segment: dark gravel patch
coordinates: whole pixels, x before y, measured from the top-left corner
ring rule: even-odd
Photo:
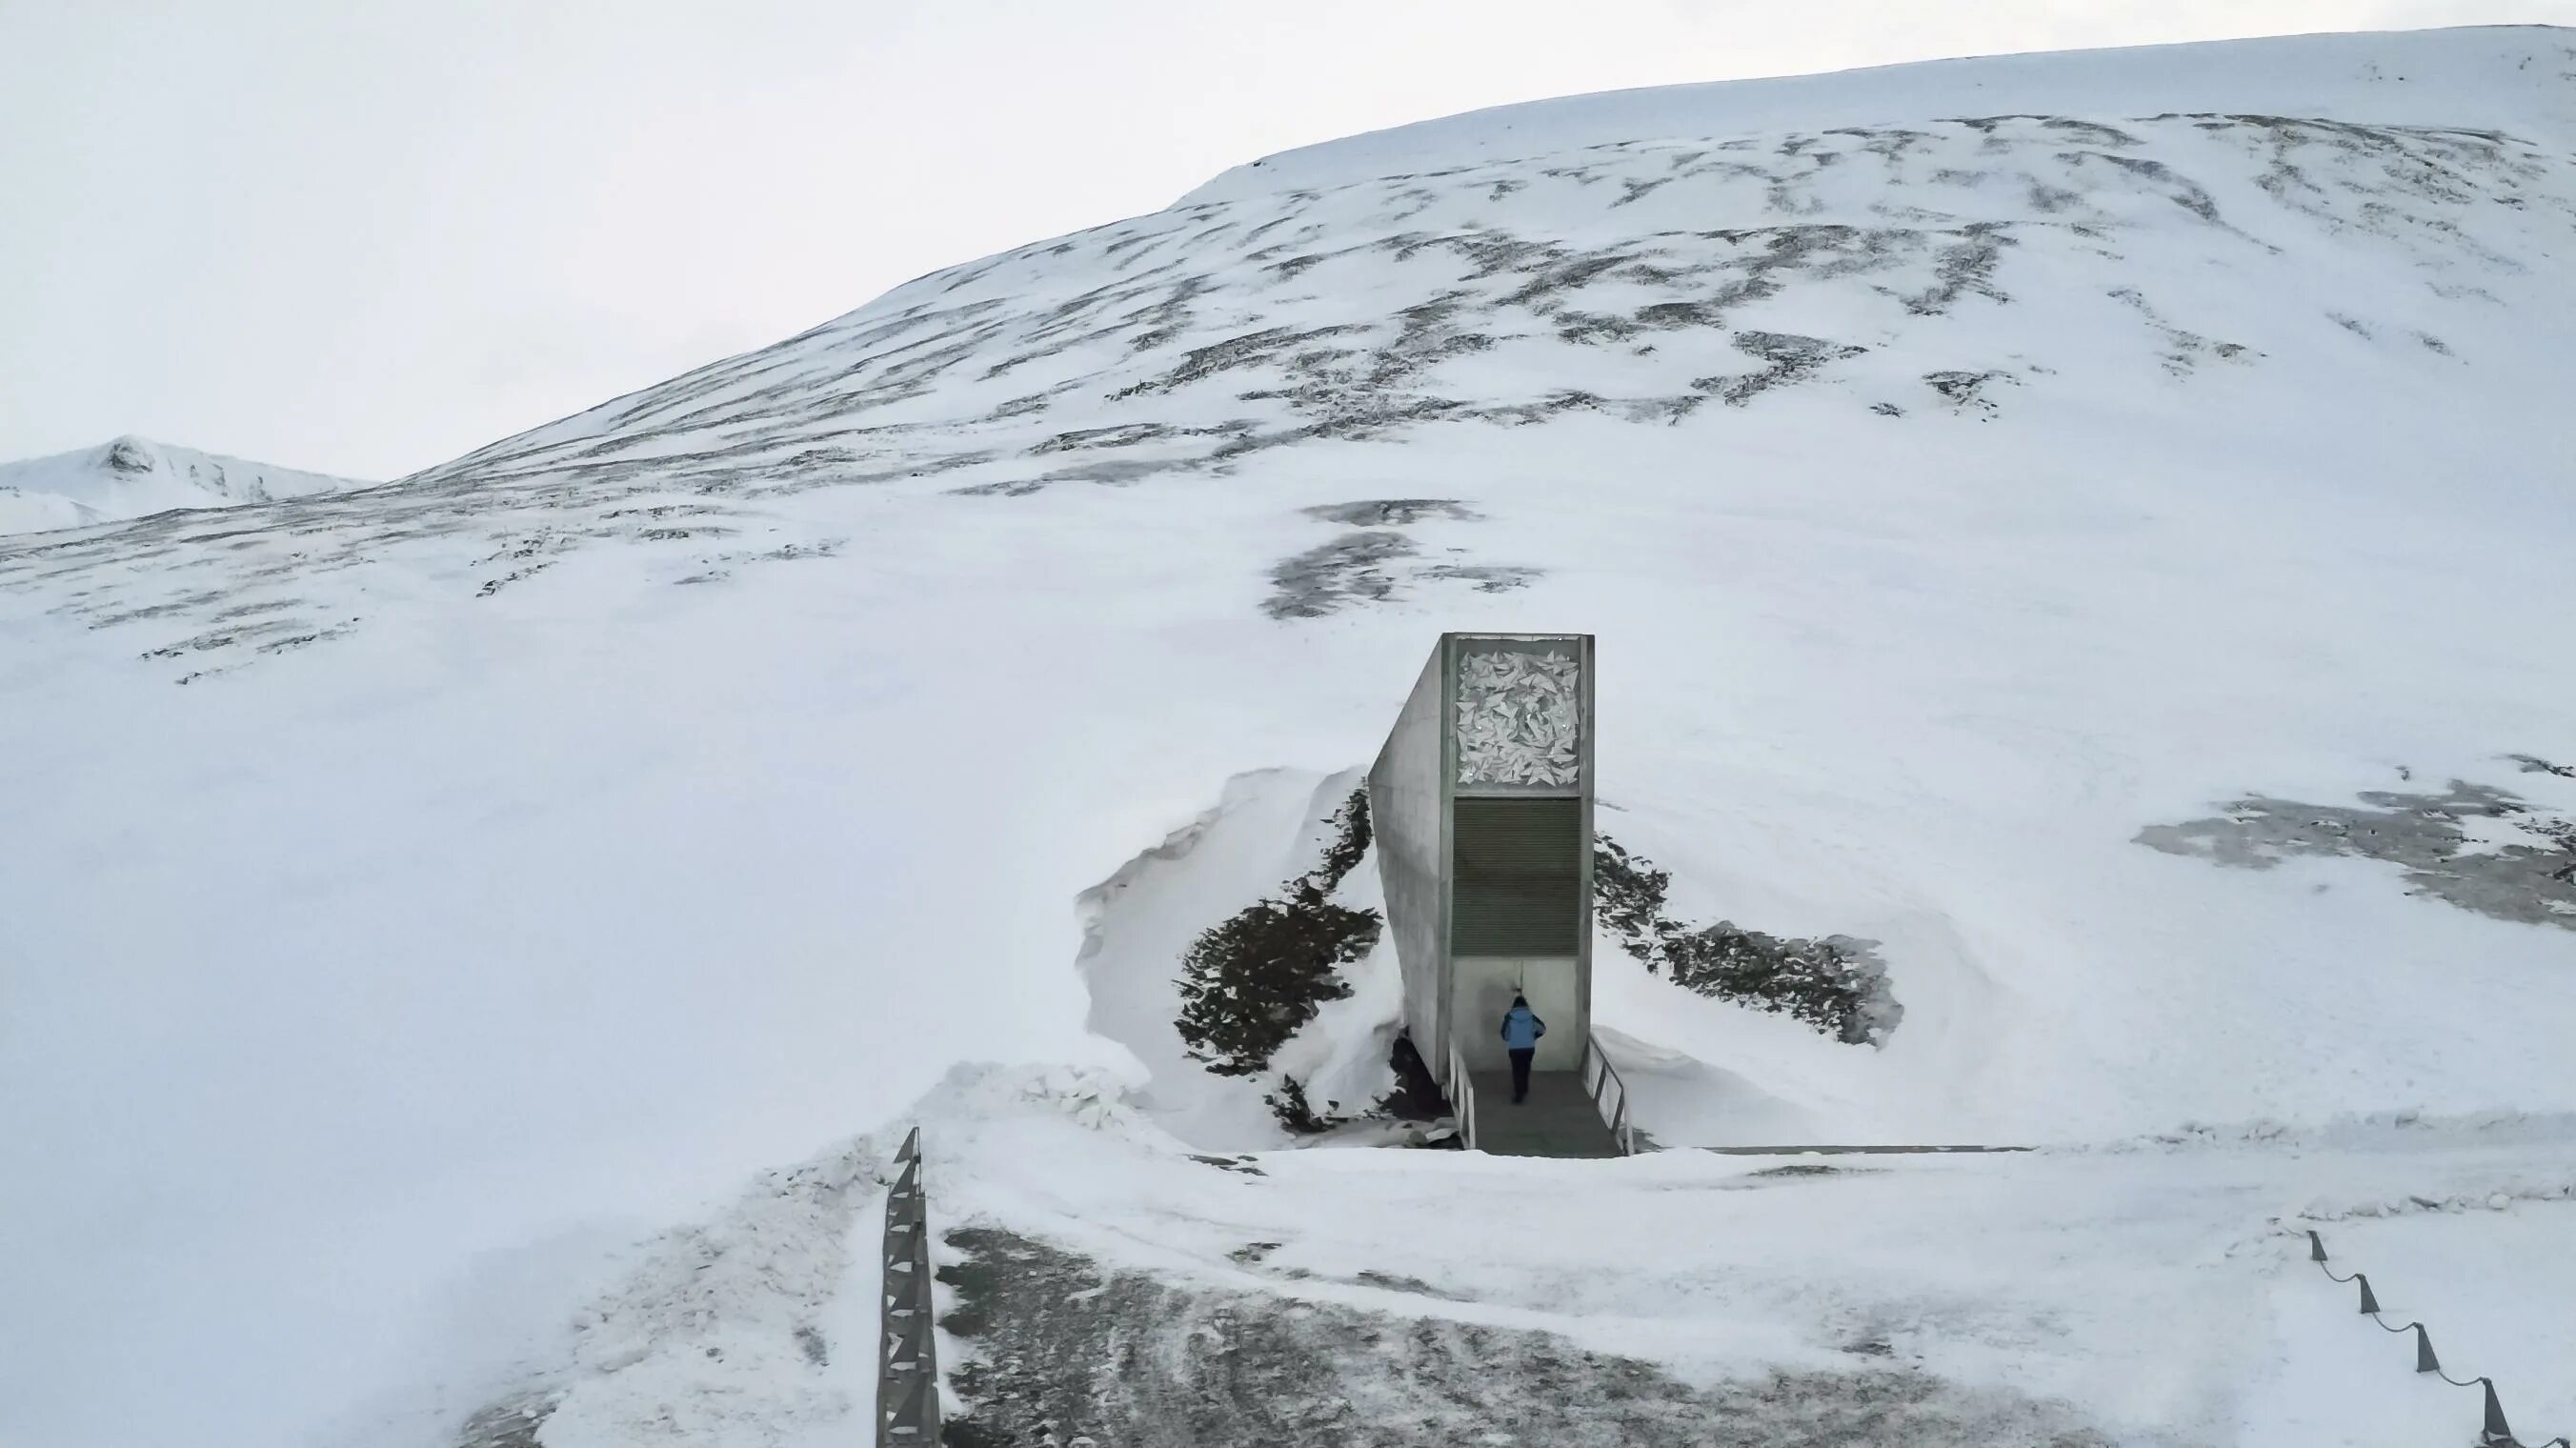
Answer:
[[[1912,1368],[1874,1363],[1848,1372],[1779,1373],[1707,1388],[1683,1382],[1654,1364],[1581,1349],[1552,1334],[1306,1303],[1264,1292],[1185,1285],[1103,1266],[1058,1247],[995,1228],[959,1228],[946,1239],[969,1259],[939,1272],[961,1304],[941,1324],[968,1344],[971,1358],[950,1377],[964,1408],[947,1422],[942,1440],[954,1448],[1090,1443],[1103,1448],[1205,1448],[1209,1445],[1330,1445],[1334,1448],[1445,1448],[1458,1444],[1601,1448],[1661,1445],[1738,1448],[1903,1444],[1918,1448],[2092,1448],[2112,1442],[2069,1408],[1998,1391],[1966,1388]]]
[[[1301,510],[1308,516],[1325,521],[1364,527],[1408,526],[1427,517],[1458,521],[1479,521],[1483,517],[1456,499],[1373,499],[1309,507]]]
[[[2285,859],[2304,856],[2346,856],[2394,862],[2405,867],[2403,882],[2409,892],[2499,919],[2576,930],[2576,822],[2542,813],[2506,791],[2454,779],[2445,794],[2362,792],[2360,807],[2320,805],[2256,795],[2233,801],[2222,816],[2143,829],[2135,840],[2158,850],[2239,868],[2270,869]],[[2471,818],[2505,819],[2529,836],[2532,842],[2470,852],[2462,821]]]

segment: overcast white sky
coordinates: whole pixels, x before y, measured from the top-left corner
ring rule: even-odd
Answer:
[[[0,460],[90,445],[127,431],[294,467],[392,477],[846,311],[910,276],[1041,237],[1157,208],[1225,167],[1294,145],[1480,106],[1601,89],[1812,71],[1944,56],[2283,33],[2513,21],[2576,24],[2576,0],[1762,0],[1314,0],[1254,6],[1212,0],[209,0],[0,0]]]

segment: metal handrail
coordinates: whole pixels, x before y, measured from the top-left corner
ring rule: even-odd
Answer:
[[[1634,1134],[1629,1115],[1628,1091],[1622,1078],[1594,1036],[1587,1032],[1580,1073],[1599,1114],[1610,1129],[1621,1153],[1634,1154]],[[1614,1090],[1614,1100],[1604,1100]]]
[[[879,1448],[915,1448],[940,1442],[941,1425],[934,1331],[933,1267],[928,1229],[920,1129],[912,1128],[894,1159],[898,1173],[888,1192],[884,1231],[876,1443]]]
[[[1461,1051],[1453,1041],[1447,1053],[1448,1077],[1446,1090],[1458,1118],[1461,1143],[1468,1150],[1477,1150],[1474,1088]]]

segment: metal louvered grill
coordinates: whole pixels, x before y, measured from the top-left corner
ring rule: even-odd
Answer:
[[[1582,846],[1581,801],[1573,797],[1459,797],[1453,801],[1451,952],[1459,956],[1572,956],[1579,950],[1584,914],[1581,892]]]

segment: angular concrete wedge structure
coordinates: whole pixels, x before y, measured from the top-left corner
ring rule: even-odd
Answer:
[[[1594,731],[1593,640],[1588,634],[1443,634],[1369,774],[1370,806],[1389,918],[1403,977],[1405,1026],[1418,1052],[1447,1088],[1472,1146],[1540,1155],[1616,1155],[1626,1134],[1606,1123],[1600,1104],[1616,1076],[1590,1047]],[[1538,1046],[1530,1104],[1512,1105],[1499,1022],[1517,992],[1550,1027]]]

